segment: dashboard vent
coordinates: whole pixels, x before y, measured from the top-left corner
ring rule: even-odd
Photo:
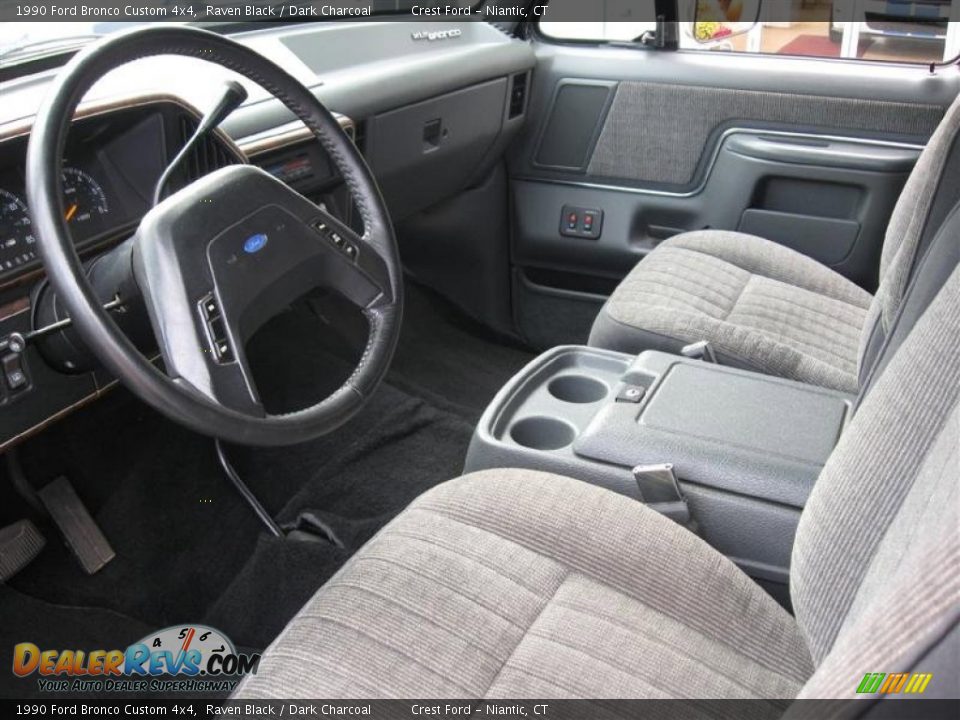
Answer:
[[[236,158],[224,148],[222,144],[213,137],[208,135],[194,149],[184,161],[187,183],[191,182],[217,169],[237,163]],[[196,130],[198,123],[192,118],[183,116],[180,120],[180,136],[181,146],[186,143]]]
[[[512,76],[512,84],[510,97],[509,118],[512,119],[518,117],[524,113],[526,101],[527,81],[528,73],[519,73]]]
[[[503,34],[512,39],[515,37],[514,27],[516,23],[507,22],[487,21],[488,24]]]
[[[355,123],[353,136],[353,140],[355,145],[362,155],[365,151],[366,133],[366,124],[363,120]]]

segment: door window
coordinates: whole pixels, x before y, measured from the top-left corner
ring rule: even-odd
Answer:
[[[680,48],[690,50],[787,55],[792,56],[925,64],[950,61],[960,56],[960,0],[805,0],[789,3],[766,0],[761,7],[759,22],[723,21],[681,22],[677,39]],[[565,40],[637,42],[644,32],[656,30],[653,0],[604,0],[591,5],[587,22],[582,0],[550,0],[548,14],[539,23],[540,31],[548,37]],[[694,3],[698,3],[697,17],[737,18],[739,5],[748,0],[682,0],[681,11],[692,20]]]

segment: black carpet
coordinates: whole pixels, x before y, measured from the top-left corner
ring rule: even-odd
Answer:
[[[181,623],[202,622],[224,631],[239,646],[263,648],[310,596],[360,546],[422,491],[459,474],[476,419],[500,386],[532,356],[484,331],[427,291],[409,287],[403,331],[391,373],[363,411],[334,433],[313,442],[282,449],[227,448],[236,468],[280,524],[294,524],[305,514],[321,519],[341,542],[280,540],[266,534],[218,468],[212,442],[172,424],[120,389],[24,444],[19,453],[27,476],[38,486],[64,473],[70,480],[117,551],[117,558],[95,576],[86,576],[50,526],[35,518],[50,542],[39,558],[0,592],[0,612],[7,630],[0,634],[0,665],[9,667],[13,642],[45,640],[52,647],[90,648],[139,639],[147,631]],[[320,399],[341,383],[362,345],[362,321],[331,300],[316,297],[284,314],[254,338],[249,351],[269,410],[278,411]],[[23,506],[12,498],[0,511],[4,523],[23,517]],[[6,618],[16,618],[15,633]]]
[[[452,306],[430,292],[408,285],[405,307],[405,319],[400,343],[388,379],[397,387],[465,417],[475,424],[483,410],[508,379],[535,357],[530,351],[504,339],[462,315]]]

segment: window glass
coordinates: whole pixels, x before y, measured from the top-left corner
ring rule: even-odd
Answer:
[[[681,47],[686,49],[728,51],[828,58],[842,58],[907,63],[927,63],[948,61],[960,56],[960,0],[797,0],[793,2],[766,0],[761,6],[759,23],[743,22],[738,9],[750,0],[686,0],[684,20],[678,34]],[[577,16],[574,6],[584,7],[582,0],[550,0],[548,14],[539,22],[542,33],[555,38],[603,41],[630,41],[655,28],[653,2],[644,0],[602,0],[592,3],[590,21],[583,21],[583,10]],[[582,21],[556,21],[564,16]],[[698,22],[693,22],[695,6]]]
[[[654,0],[575,0],[551,0],[547,5],[547,11],[539,23],[540,31],[550,37],[565,40],[604,41],[633,41],[638,39],[646,32],[656,30],[656,17]]]
[[[764,4],[760,21],[749,33],[733,34],[724,27],[733,23],[685,23],[680,35],[682,47],[691,48],[814,57],[843,58],[895,62],[920,63],[940,62],[953,59],[960,53],[957,22],[951,22],[952,3],[948,0],[924,0],[920,2],[877,0],[838,0],[834,2],[809,0],[787,6]]]

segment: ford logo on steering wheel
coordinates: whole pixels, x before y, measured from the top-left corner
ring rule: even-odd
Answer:
[[[243,249],[246,253],[251,254],[258,252],[268,243],[268,235],[261,233],[250,236],[244,243]]]

